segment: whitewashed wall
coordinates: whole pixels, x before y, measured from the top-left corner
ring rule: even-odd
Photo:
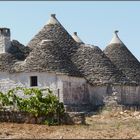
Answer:
[[[64,104],[69,105],[83,105],[87,104],[98,105],[102,105],[104,96],[108,95],[112,92],[117,92],[117,96],[120,103],[125,104],[140,104],[140,86],[108,86],[110,87],[104,86],[94,86],[88,85],[85,79],[81,78],[73,77],[61,74],[49,73],[44,72],[42,73],[38,73],[34,72],[30,73],[23,73],[9,74],[4,72],[0,72],[0,91],[5,92],[12,88],[19,86],[30,88],[30,76],[38,76],[38,87],[40,88],[44,88],[48,87],[54,91],[54,92],[58,97],[58,91],[59,93],[59,97],[60,101],[64,102]]]
[[[56,95],[58,96],[58,91],[59,93],[59,97],[60,101],[64,102],[64,104],[69,104],[78,103],[82,103],[80,102],[86,99],[85,96],[85,88],[86,82],[84,78],[71,77],[66,75],[61,74],[49,73],[44,72],[42,73],[38,73],[34,72],[30,73],[21,73],[11,74],[3,72],[1,72],[0,75],[0,91],[4,92],[8,91],[8,90],[18,86],[22,87],[26,87],[29,88],[30,86],[30,76],[37,76],[38,78],[38,87],[40,88],[44,88],[48,87],[52,90],[53,90]],[[76,97],[77,95],[77,99]],[[67,84],[68,83],[70,84]],[[72,86],[69,86],[70,85]]]
[[[54,88],[56,88],[56,76],[54,74],[42,73],[22,73],[12,74],[4,73],[0,73],[0,89],[3,91],[5,91],[9,89],[17,86],[30,87],[30,76],[38,76],[38,87],[45,88],[47,86],[48,86],[53,89]]]

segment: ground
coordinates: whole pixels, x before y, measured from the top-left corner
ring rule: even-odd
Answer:
[[[110,112],[106,110],[103,111],[103,112],[99,114],[91,114],[87,117],[86,118],[86,125],[70,125],[50,126],[42,125],[30,124],[26,124],[6,123],[0,123],[0,138],[12,138],[12,139],[16,138],[20,139],[24,138],[35,139],[41,138],[40,139],[50,138],[65,139],[67,138],[72,139],[100,139],[111,139],[115,138],[124,139],[140,139],[140,112],[136,111],[118,111]]]

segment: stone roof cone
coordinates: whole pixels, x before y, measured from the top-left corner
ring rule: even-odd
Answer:
[[[75,50],[78,46],[77,47],[78,44],[66,30],[57,19],[55,14],[51,14],[51,15],[47,23],[33,38],[28,44],[28,45],[32,50],[32,51],[29,55],[26,60],[26,65],[24,69],[32,69],[33,64],[37,72],[38,70],[37,66],[40,67],[39,69],[41,69],[38,71],[51,71],[63,73],[70,75],[77,76],[81,76],[80,72],[79,71],[75,66],[73,62],[71,61],[70,57],[71,55]],[[49,40],[51,41],[47,41],[47,45],[46,46],[42,45],[42,41],[44,40]],[[38,58],[33,57],[33,55],[38,56]],[[40,56],[44,55],[44,57],[43,58]],[[45,56],[45,58],[47,59],[43,60]],[[38,65],[38,63],[40,63],[39,66]]]
[[[103,52],[99,47],[91,45],[83,44],[79,46],[76,52],[76,53],[73,54],[72,58],[71,58],[74,63],[79,69],[79,70],[84,76],[87,81],[93,85],[102,85],[112,83],[123,83],[127,81],[127,79],[124,74],[120,71],[118,69],[110,60]]]
[[[28,55],[30,51],[30,49],[22,44],[16,40],[12,40],[11,42],[11,46],[8,51],[9,52],[7,52],[0,54],[0,71],[12,73],[13,72],[13,68],[15,64],[15,63],[20,62],[22,62]]]
[[[82,44],[77,43],[56,18],[56,17],[53,13],[45,26],[37,33],[29,43],[28,46],[33,49],[32,50],[26,60],[26,65],[27,69],[32,71],[34,65],[35,70],[36,72],[39,68],[39,71],[58,71],[62,73],[69,73],[69,75],[75,75],[80,76],[80,73],[89,83],[93,84],[116,83],[121,81],[124,77],[123,75],[116,67],[106,56],[98,47],[93,46],[89,46]],[[52,40],[47,43],[47,46],[43,46],[39,44],[43,41],[41,40]],[[49,65],[48,60],[52,61]],[[51,41],[53,41],[53,45],[52,43]]]
[[[110,58],[110,59],[118,69],[120,69],[132,83],[140,83],[140,63],[136,58],[125,45],[120,39],[118,36],[116,30],[115,33],[111,41],[107,47],[105,48],[104,52],[106,55],[106,56]]]
[[[84,44],[82,40],[81,40],[77,34],[77,32],[74,32],[72,36],[73,38],[77,43]]]
[[[61,47],[64,52],[65,50],[65,53],[72,51],[72,50],[77,44],[73,38],[72,37],[61,24],[57,19],[55,14],[51,14],[50,18],[45,26],[34,36],[28,44],[27,46],[30,46],[28,47],[33,48],[37,46],[37,44],[38,44],[43,40],[49,39],[61,45],[58,47]]]
[[[58,44],[51,40],[42,40],[30,53],[27,57],[25,62],[24,63],[20,65],[15,67],[15,70],[18,69],[18,71],[24,71],[33,72],[37,71],[42,72],[52,72],[64,74],[68,75],[73,76],[81,77],[82,76],[79,71],[74,65],[68,57],[64,54],[63,53],[59,45],[60,44]]]

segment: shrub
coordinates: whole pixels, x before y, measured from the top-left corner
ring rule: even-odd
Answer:
[[[8,91],[5,95],[1,91],[0,94],[1,109],[6,110],[4,109],[8,106],[12,109],[20,111],[24,111],[29,113],[36,117],[36,118],[40,116],[46,116],[45,124],[50,124],[48,125],[55,124],[59,124],[60,122],[60,117],[63,116],[64,112],[64,106],[62,102],[59,102],[58,98],[53,94],[51,90],[47,88],[42,90],[43,89],[33,88],[26,88],[18,87]],[[26,96],[28,96],[27,98],[23,98],[18,96],[18,92],[24,92],[22,93]]]

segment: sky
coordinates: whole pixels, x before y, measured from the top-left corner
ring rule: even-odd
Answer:
[[[119,30],[118,34],[120,38],[130,51],[134,54],[136,58],[140,61],[140,1],[0,1],[0,27],[7,27],[11,29],[11,39],[15,39],[25,45],[30,41],[33,37],[47,22],[51,14],[56,14],[57,18],[67,31],[71,34],[74,32],[77,32],[82,41],[86,43],[86,44],[90,44],[98,46],[103,50],[108,44],[111,41],[114,30]]]

